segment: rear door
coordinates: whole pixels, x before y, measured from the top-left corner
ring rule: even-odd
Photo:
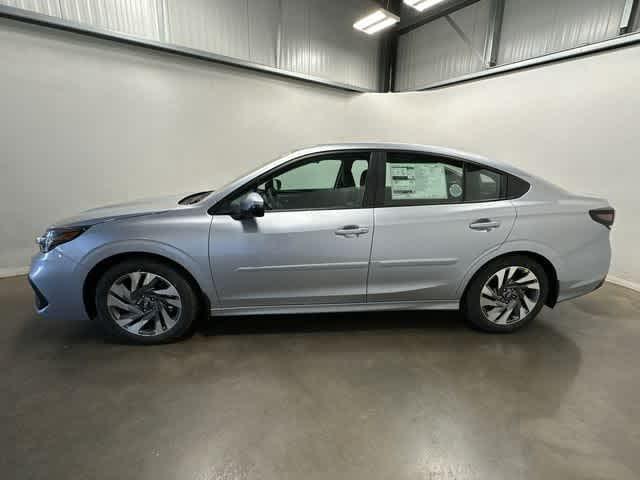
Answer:
[[[377,167],[377,187],[374,213],[375,233],[373,241],[367,296],[368,302],[393,301],[423,301],[455,299],[458,286],[468,268],[481,254],[498,247],[506,240],[514,224],[516,213],[511,201],[505,199],[506,179],[503,173],[455,159],[409,152],[388,152]]]

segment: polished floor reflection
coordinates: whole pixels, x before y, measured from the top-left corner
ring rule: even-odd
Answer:
[[[135,347],[106,343],[87,322],[38,320],[31,310],[32,297],[24,277],[0,280],[0,357],[3,363],[0,381],[1,470],[3,478],[180,479],[424,479],[429,480],[590,478],[624,480],[640,478],[640,294],[610,284],[591,295],[544,311],[530,327],[513,335],[490,335],[468,330],[457,313],[407,312],[230,318],[203,323],[193,337],[181,343],[157,347]]]

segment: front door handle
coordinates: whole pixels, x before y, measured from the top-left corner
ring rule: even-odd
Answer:
[[[499,227],[502,224],[498,221],[494,221],[490,219],[486,218],[482,218],[474,221],[469,226],[470,229],[480,231],[485,231],[487,232]]]
[[[368,233],[370,228],[366,227],[361,227],[357,225],[347,225],[335,231],[336,236],[343,236],[347,238],[351,238]]]

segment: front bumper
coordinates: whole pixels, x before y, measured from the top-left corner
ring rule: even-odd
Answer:
[[[72,319],[88,319],[83,300],[83,284],[86,274],[77,263],[57,249],[45,254],[37,254],[32,259],[29,275],[29,281],[35,294],[35,309],[39,315],[49,318]]]

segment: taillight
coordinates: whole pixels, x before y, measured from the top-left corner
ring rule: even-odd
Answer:
[[[592,219],[610,229],[611,229],[615,219],[615,210],[612,208],[602,208],[598,209],[590,210],[589,213]]]

